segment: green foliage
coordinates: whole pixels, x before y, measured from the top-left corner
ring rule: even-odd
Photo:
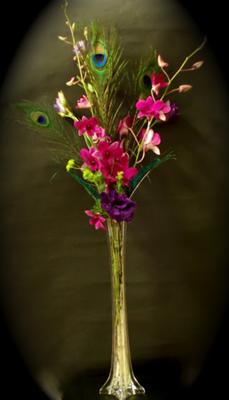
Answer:
[[[74,170],[70,170],[69,173],[73,179],[83,186],[86,191],[92,196],[94,200],[96,200],[100,198],[99,194],[91,184],[87,182],[79,176],[77,174]]]
[[[175,155],[172,151],[164,156],[159,158],[159,157],[155,159],[151,162],[145,166],[140,169],[138,173],[130,182],[128,188],[128,195],[130,196],[134,195],[133,194],[140,185],[144,179],[150,172],[150,171],[158,166],[164,162],[169,160],[171,159],[175,159]]]
[[[91,168],[84,168],[83,173],[83,179],[94,184],[96,187],[99,193],[100,193],[105,190],[105,185],[104,178],[101,172],[99,171],[93,172],[89,169]]]

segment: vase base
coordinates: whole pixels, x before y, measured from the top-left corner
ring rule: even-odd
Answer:
[[[112,383],[106,383],[100,388],[99,393],[101,395],[108,395],[113,396],[119,400],[126,400],[128,397],[138,395],[143,395],[145,394],[145,390],[137,381],[131,382],[127,385],[116,384]]]

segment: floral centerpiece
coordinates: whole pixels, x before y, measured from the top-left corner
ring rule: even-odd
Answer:
[[[97,230],[101,229],[107,232],[110,247],[113,313],[112,353],[110,375],[100,390],[100,394],[110,394],[122,399],[135,394],[144,394],[145,390],[138,382],[133,373],[129,346],[125,294],[125,282],[124,261],[126,224],[132,221],[137,205],[133,198],[134,193],[151,170],[168,160],[175,158],[173,151],[161,154],[160,146],[163,139],[160,133],[161,127],[175,121],[179,115],[179,108],[174,99],[174,95],[188,92],[191,88],[184,77],[184,83],[176,85],[176,78],[182,74],[199,69],[204,61],[196,61],[190,64],[190,59],[203,47],[204,42],[182,61],[174,73],[168,63],[157,50],[152,51],[148,59],[142,60],[136,70],[131,73],[126,62],[123,58],[116,31],[112,29],[106,30],[95,22],[80,29],[75,22],[71,22],[67,13],[67,2],[64,9],[69,34],[58,37],[62,42],[71,47],[77,73],[66,82],[66,86],[81,88],[81,97],[75,100],[73,110],[63,92],[59,91],[53,109],[25,101],[18,104],[26,113],[26,121],[32,127],[43,133],[51,148],[56,160],[65,164],[67,173],[87,190],[93,201],[91,208],[84,210],[90,225]],[[127,89],[125,95],[121,90],[123,80]]]

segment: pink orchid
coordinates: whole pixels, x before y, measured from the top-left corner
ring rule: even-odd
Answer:
[[[96,230],[101,229],[106,229],[104,225],[104,223],[106,219],[98,213],[95,213],[90,210],[85,210],[86,215],[88,215],[90,217],[89,224],[95,227]]]
[[[98,145],[98,150],[100,154],[101,159],[103,162],[104,163],[109,164],[113,164],[115,160],[119,160],[123,153],[123,149],[121,144],[119,144],[121,143],[117,141],[112,143],[111,144],[107,142],[100,142]]]
[[[96,171],[99,169],[100,165],[100,163],[98,157],[98,152],[96,148],[92,147],[89,150],[85,148],[82,148],[80,151],[80,156],[84,162],[83,167],[85,166],[89,167],[92,171]]]
[[[129,167],[129,157],[128,153],[123,153],[123,154],[120,159],[119,162],[115,163],[113,169],[113,173],[115,177],[117,176],[118,172],[123,172],[123,184],[127,186],[129,182],[138,172],[137,168],[133,167]]]
[[[106,138],[106,134],[104,129],[98,125],[98,123],[96,117],[94,117],[88,118],[84,116],[83,115],[82,120],[76,121],[74,122],[74,126],[78,131],[79,136],[81,136],[86,133],[89,136],[93,138],[93,140],[98,141],[98,140]]]
[[[100,142],[98,145],[98,151],[100,155],[100,170],[104,176],[106,184],[110,185],[112,183],[116,182],[118,172],[123,172],[123,181],[124,185],[128,185],[128,183],[138,172],[137,168],[129,167],[129,157],[127,153],[125,153],[120,142],[117,141],[110,144],[106,142]]]
[[[150,96],[148,96],[146,100],[142,99],[139,100],[136,104],[136,109],[139,110],[138,114],[138,118],[142,118],[147,117],[149,120],[153,115],[153,109],[154,101],[152,97]]]
[[[165,77],[164,74],[160,73],[153,73],[151,77],[152,87],[153,92],[157,95],[158,95],[161,89],[166,87],[168,86],[168,82],[165,81]]]
[[[77,99],[76,108],[79,109],[86,108],[90,108],[91,106],[91,104],[87,97],[84,94],[78,101]]]
[[[132,119],[129,114],[128,115],[119,121],[118,127],[117,129],[120,136],[124,136],[128,134],[129,130],[127,129],[130,128],[132,124]]]
[[[137,174],[138,170],[134,167],[129,167],[129,155],[124,151],[121,143],[117,141],[112,143],[108,143],[107,141],[102,141],[98,143],[97,148],[91,147],[89,150],[85,148],[80,150],[80,155],[84,163],[81,168],[88,167],[94,172],[99,170],[104,176],[105,182],[108,186],[116,182],[118,173],[122,172],[123,185],[128,185],[129,181]]]
[[[143,151],[143,152],[147,152],[148,150],[152,150],[155,154],[160,155],[160,150],[158,146],[161,142],[161,139],[159,133],[153,131],[153,129],[149,129],[147,133],[146,134],[146,129],[142,129],[142,130],[140,133],[140,138],[142,139]]]
[[[165,114],[169,113],[171,110],[170,103],[169,101],[165,102],[161,100],[156,100],[153,105],[152,110],[153,114],[156,119],[164,121],[166,120],[166,116]]]
[[[166,118],[165,114],[170,112],[171,109],[169,101],[165,102],[161,100],[158,100],[154,101],[152,97],[148,96],[146,100],[142,99],[137,102],[136,105],[137,110],[139,110],[138,114],[138,118],[142,118],[146,117],[150,119],[154,117],[159,120],[165,121],[167,119]]]

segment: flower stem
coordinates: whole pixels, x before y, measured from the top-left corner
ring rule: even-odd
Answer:
[[[169,80],[168,85],[165,90],[160,100],[164,100],[163,99],[168,93],[169,88],[174,80],[179,74],[183,69],[184,67],[190,59],[191,58],[198,52],[203,48],[206,42],[206,38],[204,38],[203,42],[189,55],[186,57],[178,69],[174,74]]]

